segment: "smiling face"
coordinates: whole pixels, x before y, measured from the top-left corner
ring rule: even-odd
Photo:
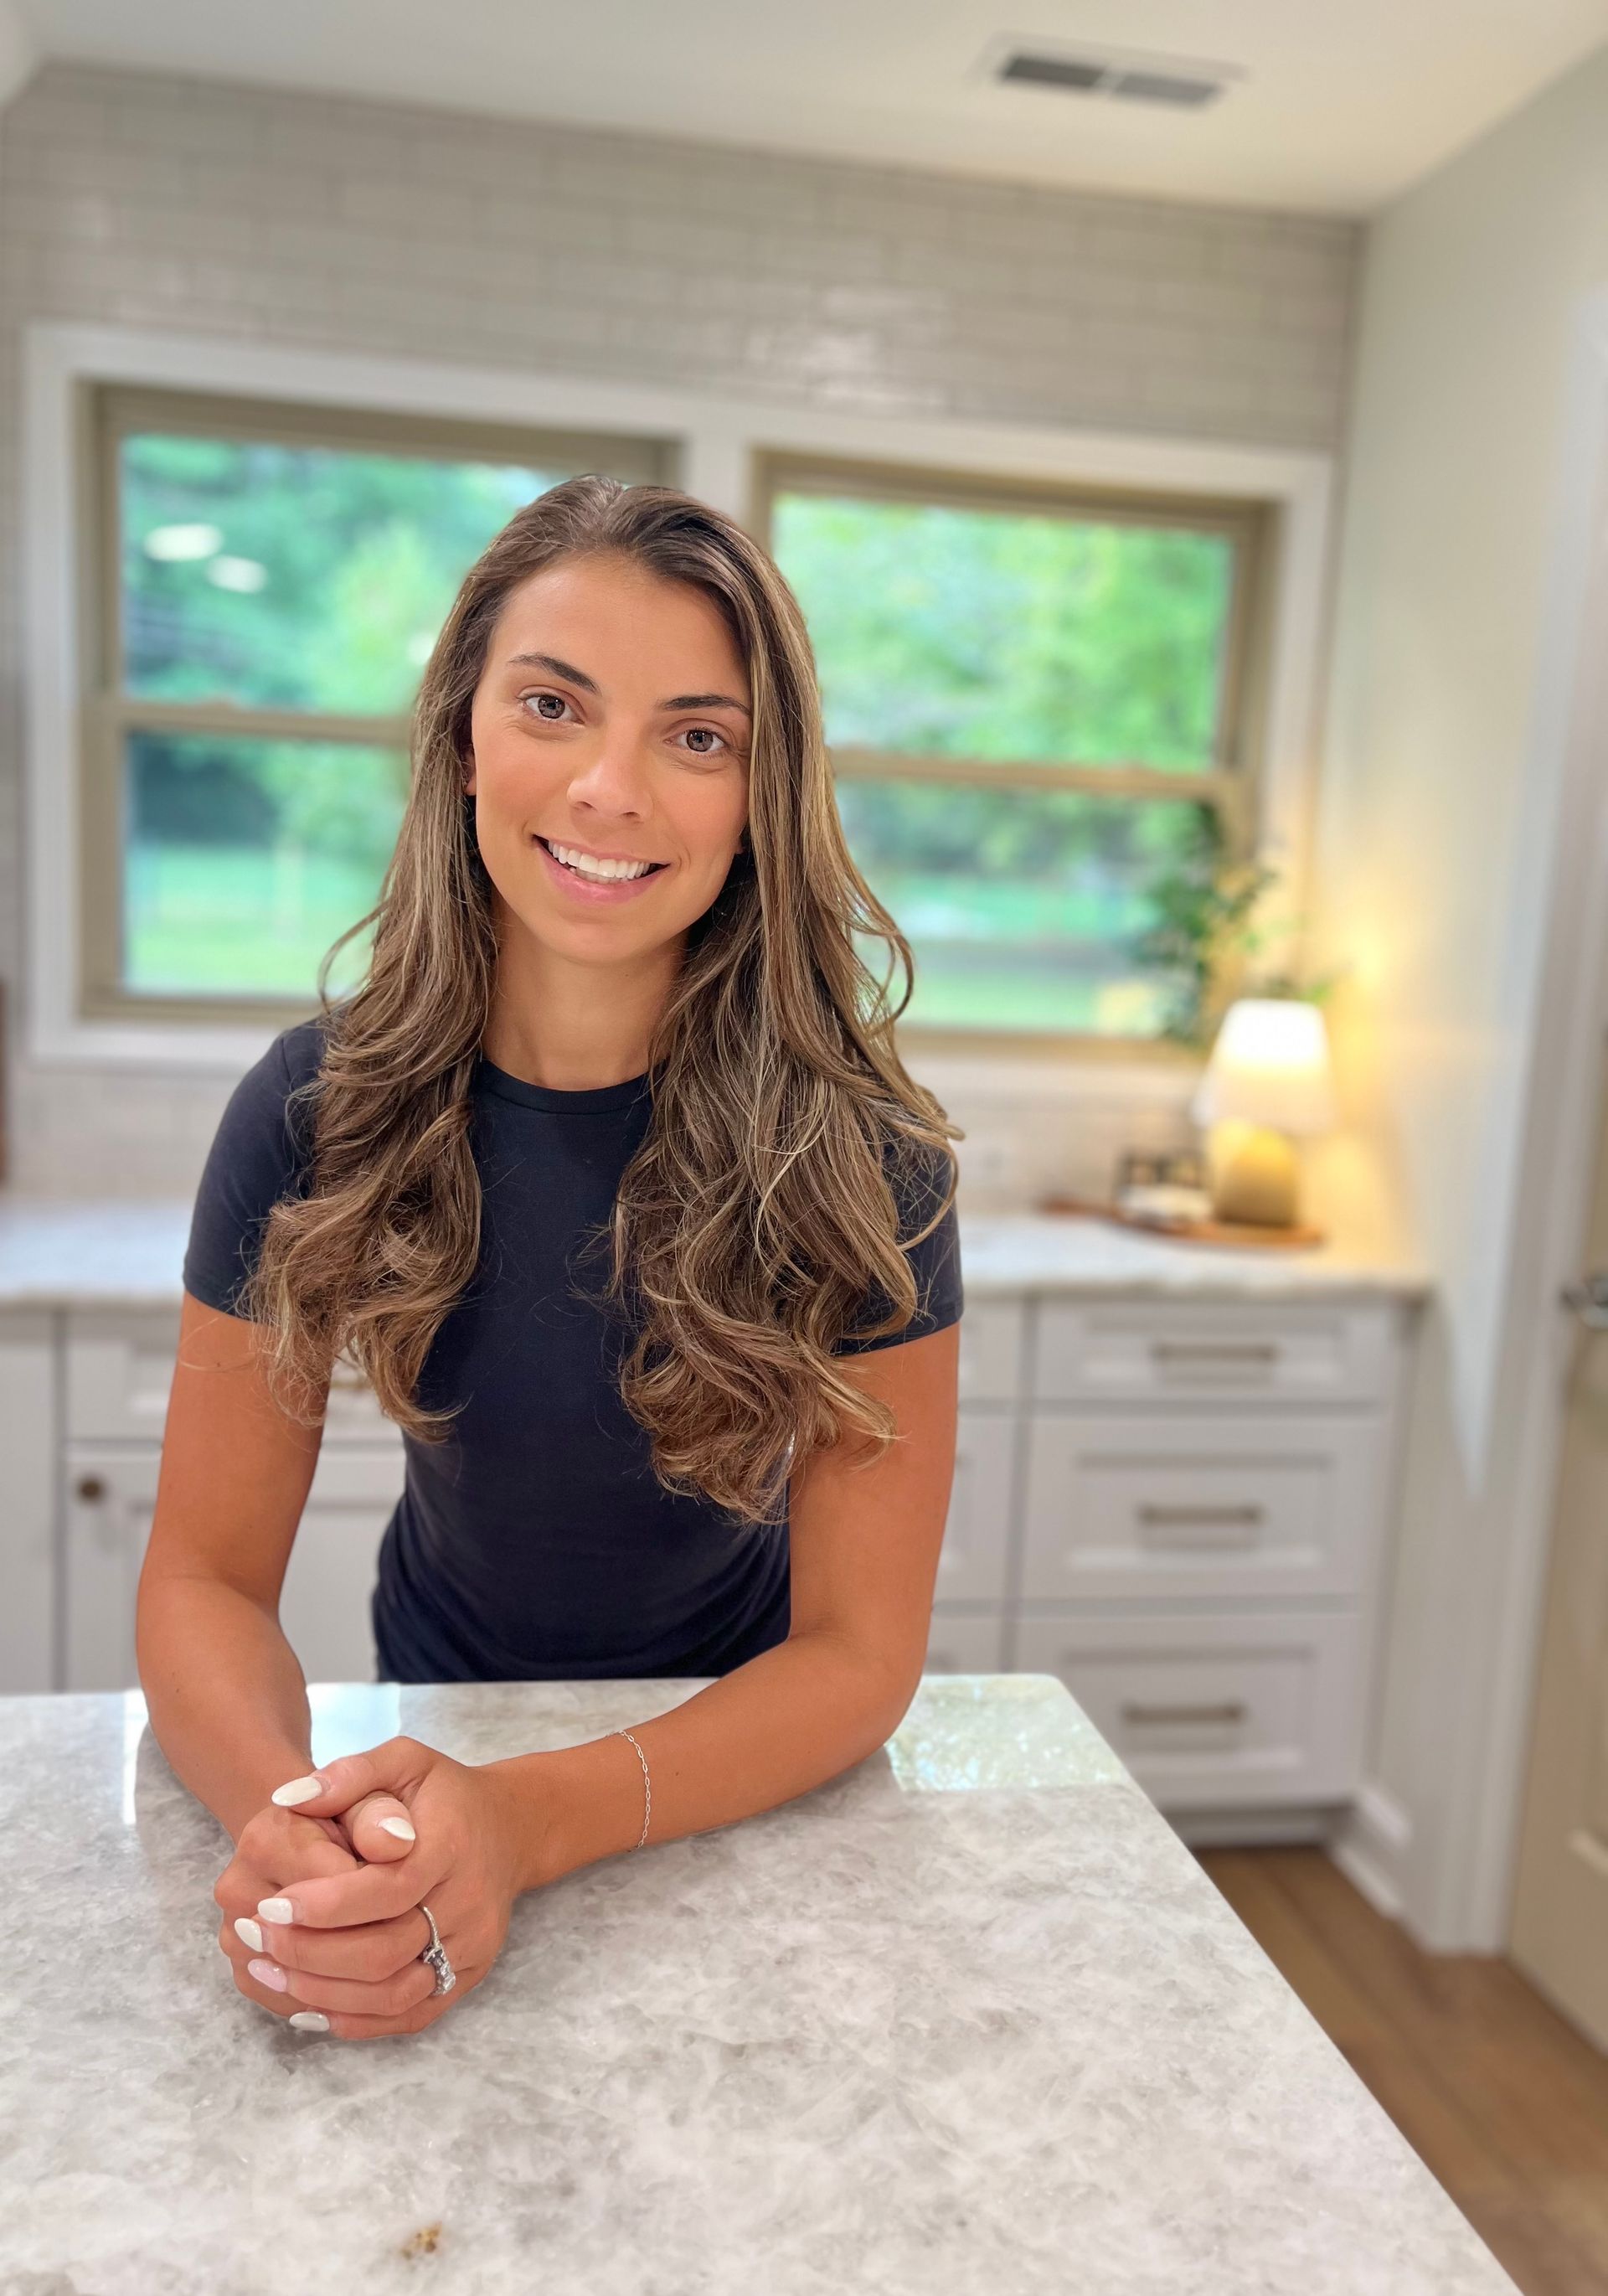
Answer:
[[[493,631],[470,716],[472,760],[464,786],[475,796],[477,838],[488,873],[506,913],[547,953],[573,960],[616,964],[679,942],[720,893],[746,824],[751,692],[736,645],[720,611],[703,591],[613,555],[565,560],[530,577],[510,593]]]

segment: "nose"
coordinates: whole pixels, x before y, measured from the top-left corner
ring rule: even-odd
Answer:
[[[567,792],[572,804],[610,818],[641,820],[650,809],[647,774],[639,735],[624,726],[606,732],[588,757],[578,763]]]

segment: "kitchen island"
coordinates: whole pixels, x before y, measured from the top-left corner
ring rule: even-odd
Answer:
[[[0,1698],[0,1800],[7,1853],[0,2283],[8,2296],[351,2296],[397,2290],[588,2296],[1497,2296],[1513,2285],[1056,1679],[1023,1673],[928,1677],[888,1744],[816,1791],[735,1825],[608,1858],[521,1898],[492,1973],[422,2035],[358,2043],[300,2033],[237,1992],[216,1938],[227,1836],[167,1768],[137,1692]],[[456,1685],[314,1685],[316,1760],[407,1733],[471,1762],[581,1741],[672,1708],[704,1685],[685,1679]]]

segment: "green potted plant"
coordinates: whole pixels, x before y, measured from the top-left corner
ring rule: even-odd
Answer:
[[[1209,1052],[1227,1006],[1239,996],[1293,997],[1321,1004],[1332,990],[1339,972],[1303,977],[1288,964],[1266,964],[1259,972],[1255,961],[1272,947],[1289,948],[1296,938],[1290,921],[1268,916],[1266,906],[1281,877],[1277,869],[1259,860],[1232,859],[1210,848],[1165,870],[1149,889],[1155,922],[1130,943],[1129,956],[1143,970],[1163,974],[1166,983],[1161,1037],[1202,1053]]]

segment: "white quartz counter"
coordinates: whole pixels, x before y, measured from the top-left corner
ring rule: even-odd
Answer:
[[[964,1280],[971,1299],[1032,1290],[1087,1294],[1249,1294],[1262,1298],[1327,1297],[1345,1293],[1415,1297],[1428,1287],[1421,1270],[1356,1258],[1336,1248],[1243,1250],[1190,1243],[1129,1230],[1094,1218],[962,1212],[960,1224]],[[21,1196],[0,1189],[0,1306],[177,1306],[192,1208],[188,1200],[70,1200]]]
[[[6,1845],[5,2042],[0,2074],[0,2285],[62,2296],[382,2296],[393,2289],[480,2296],[538,2288],[596,2296],[1502,2296],[1510,2282],[1055,1679],[1025,1674],[929,1677],[889,1744],[816,1792],[735,1825],[603,1861],[521,1898],[492,1974],[422,2036],[357,2043],[301,2034],[237,1993],[215,1939],[226,1836],[168,1771],[137,1693],[0,1699],[0,1806]],[[406,1731],[472,1762],[585,1739],[679,1704],[701,1682],[314,1686],[316,1760]]]

